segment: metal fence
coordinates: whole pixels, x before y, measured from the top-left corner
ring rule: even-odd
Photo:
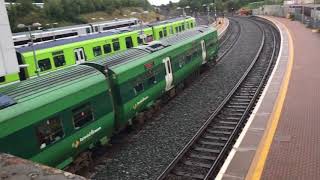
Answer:
[[[301,6],[293,6],[285,5],[287,6],[279,5],[264,5],[259,8],[255,9],[253,9],[253,15],[264,15],[280,17],[286,17],[290,16],[293,20],[299,21],[306,25],[307,27],[314,28],[320,28],[320,4],[318,5],[310,5],[306,6],[306,7],[311,9],[309,14],[303,13]]]

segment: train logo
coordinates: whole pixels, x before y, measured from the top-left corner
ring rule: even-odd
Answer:
[[[74,148],[78,148],[80,146],[81,142],[82,142],[88,139],[92,136],[98,132],[103,128],[99,127],[98,128],[94,130],[92,129],[89,133],[72,143],[72,147]]]

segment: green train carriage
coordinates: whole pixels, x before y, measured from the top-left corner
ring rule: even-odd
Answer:
[[[118,129],[124,126],[140,112],[151,108],[159,98],[183,81],[194,72],[198,70],[201,66],[209,61],[213,61],[217,55],[218,45],[217,32],[213,29],[206,27],[200,27],[175,36],[164,39],[159,42],[154,42],[139,48],[134,48],[111,57],[107,57],[96,61],[86,63],[86,64],[97,68],[102,72],[106,72],[105,67],[108,67],[107,74],[110,78],[110,82],[112,89],[116,112],[116,124]]]
[[[106,54],[110,55],[123,50],[140,45],[142,41],[139,36],[140,32],[140,26],[128,28],[129,31],[125,30],[119,30],[111,31],[85,36],[68,39],[59,40],[35,45],[34,48],[36,53],[36,57],[39,68],[40,74],[44,74],[56,70],[72,65],[81,63],[85,61],[91,60],[99,56],[106,55]],[[21,70],[20,74],[11,74],[0,78],[0,85],[6,84],[20,80],[24,80],[34,76],[36,76],[36,65],[34,64],[33,47],[23,47],[16,49],[19,64],[24,64],[29,66]],[[195,18],[185,17],[180,18],[175,18],[170,20],[153,23],[148,26],[143,26],[143,31],[146,36],[148,41],[161,39],[159,34],[163,34],[164,28],[168,29],[169,27],[173,28],[178,26],[182,26],[182,24],[189,24],[190,29],[195,23]],[[161,36],[164,37],[180,32],[178,31],[166,31],[166,33]]]
[[[82,160],[87,160],[89,150],[97,144],[104,144],[115,130],[124,127],[141,112],[147,110],[160,98],[182,82],[203,64],[213,60],[217,52],[217,35],[215,29],[202,27],[164,39],[159,43],[153,43],[149,45],[131,49],[126,51],[77,66],[71,67],[36,78],[17,83],[0,89],[0,151],[12,154],[51,166],[63,169],[72,163],[86,164],[78,160],[80,156]]]
[[[109,92],[110,87],[106,82],[105,76],[94,68],[86,66],[75,66],[62,71],[58,71],[48,75],[14,84],[0,89],[0,128],[0,151],[20,156],[27,159],[54,167],[63,168],[73,162],[74,158],[89,147],[93,147],[97,143],[105,143],[112,134],[114,130],[114,113],[111,95]]]

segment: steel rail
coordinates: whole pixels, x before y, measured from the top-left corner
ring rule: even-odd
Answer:
[[[265,32],[261,26],[256,23],[259,28],[263,34],[260,46],[258,51],[253,61],[250,65],[247,70],[235,86],[228,95],[219,106],[216,110],[208,119],[205,123],[198,131],[183,149],[175,158],[165,170],[157,179],[165,179],[175,167],[177,164],[184,156],[190,149],[191,146],[195,144],[198,139],[203,135],[212,121],[221,111],[230,100],[233,95],[234,95],[246,78],[249,78],[248,75],[250,73],[260,56],[263,48],[264,48],[266,43],[265,36]],[[271,67],[275,54],[276,39],[275,38],[274,31],[270,29],[272,33],[273,37],[273,49],[269,64],[256,90],[248,105],[236,126],[224,146],[207,173],[203,179],[208,179],[217,173],[217,170],[220,166],[226,155],[232,147],[233,142],[241,129],[241,125],[242,127],[246,119],[258,96],[270,71]],[[199,178],[201,177],[196,177]]]

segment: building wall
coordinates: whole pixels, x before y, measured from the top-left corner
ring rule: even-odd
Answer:
[[[0,0],[0,76],[5,76],[3,75],[19,72],[19,68],[16,55],[14,46],[12,38],[12,35],[6,10],[4,0]]]

